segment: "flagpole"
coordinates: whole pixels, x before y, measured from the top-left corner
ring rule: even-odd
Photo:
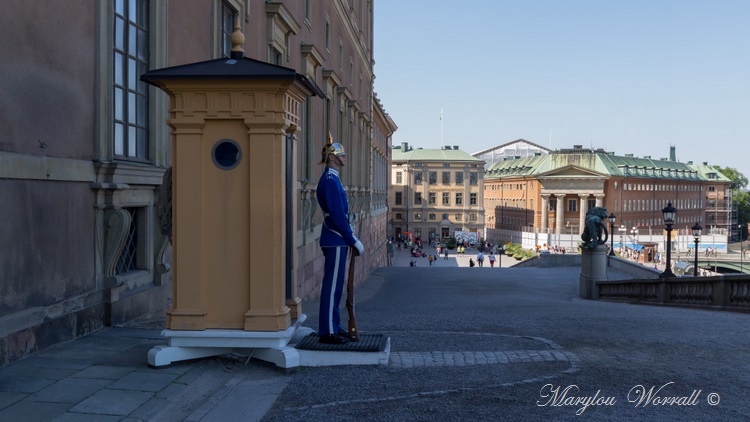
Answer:
[[[441,149],[443,149],[444,148],[443,143],[443,110],[441,107],[440,114],[440,131]]]

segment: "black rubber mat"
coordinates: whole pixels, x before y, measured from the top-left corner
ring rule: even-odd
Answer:
[[[318,343],[318,334],[311,333],[298,343],[294,348],[304,350],[327,351],[342,351],[365,352],[381,352],[385,350],[387,343],[387,337],[381,334],[370,334],[360,335],[360,340],[357,342],[350,342],[338,345],[326,344]]]

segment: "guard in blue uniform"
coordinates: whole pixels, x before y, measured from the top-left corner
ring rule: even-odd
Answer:
[[[325,218],[321,232],[320,243],[325,260],[324,269],[324,276],[321,289],[319,320],[319,342],[327,344],[342,344],[348,342],[348,334],[340,324],[339,304],[342,296],[346,271],[345,267],[348,247],[352,247],[356,254],[361,255],[364,251],[363,244],[354,234],[348,218],[349,214],[348,198],[339,177],[339,171],[347,162],[345,150],[340,143],[334,143],[329,136],[329,143],[323,148],[321,164],[326,164],[325,169],[319,180],[316,196]]]

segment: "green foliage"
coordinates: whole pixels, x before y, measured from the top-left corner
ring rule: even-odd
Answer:
[[[731,180],[730,188],[737,191],[743,190],[747,187],[748,183],[748,178],[743,174],[734,168],[726,167],[723,168],[717,165],[712,167],[718,171]]]
[[[457,245],[457,241],[456,241],[455,237],[450,237],[448,241],[446,247],[447,245],[448,249],[455,249]]]
[[[748,226],[748,222],[750,222],[750,192],[746,191],[743,191],[736,194],[734,198],[736,204],[738,208],[738,220],[740,227],[741,238],[744,240],[748,238],[748,234],[747,230]]]
[[[748,239],[747,226],[748,222],[750,222],[750,193],[746,190],[748,183],[748,179],[744,174],[733,168],[728,167],[712,166],[721,173],[731,180],[730,188],[734,190],[734,201],[737,205],[738,213],[738,222],[740,227],[741,239]]]
[[[509,243],[505,245],[505,254],[514,258],[518,260],[523,260],[528,259],[534,256],[534,254],[532,251],[523,249],[522,245],[517,243]]]

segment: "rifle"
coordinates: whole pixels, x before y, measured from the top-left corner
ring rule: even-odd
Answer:
[[[355,265],[356,251],[352,246],[351,251],[351,258],[348,273],[346,306],[348,311],[348,336],[350,341],[354,342],[358,342],[359,338],[354,308],[354,281]]]

